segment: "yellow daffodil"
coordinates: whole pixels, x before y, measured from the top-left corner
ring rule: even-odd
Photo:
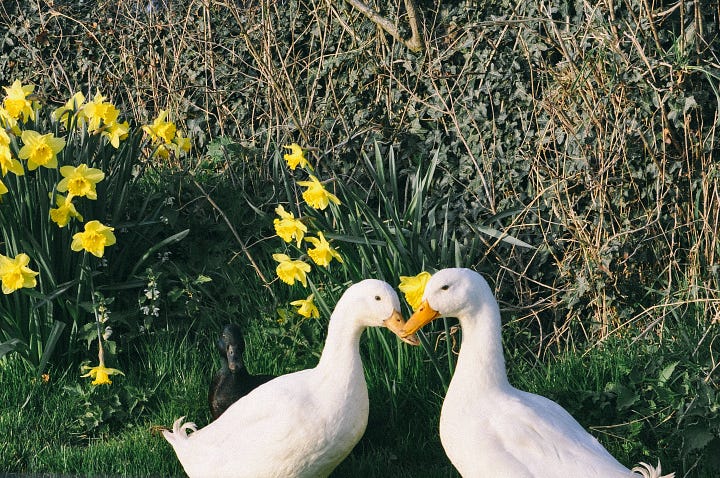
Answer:
[[[319,318],[319,312],[317,308],[314,303],[314,294],[310,294],[306,299],[302,299],[291,302],[290,304],[294,306],[298,307],[297,312],[300,315],[307,318],[313,317],[314,318]]]
[[[2,200],[2,196],[7,193],[8,193],[9,190],[8,189],[2,181],[0,179],[0,203]]]
[[[315,209],[324,210],[328,205],[330,201],[337,205],[341,203],[339,199],[334,195],[326,190],[320,181],[314,175],[309,175],[310,181],[298,181],[297,184],[307,188],[302,194],[303,198],[309,206]]]
[[[331,247],[329,243],[325,238],[322,232],[318,232],[318,238],[310,237],[305,238],[306,241],[311,243],[315,247],[312,249],[308,249],[308,254],[315,263],[326,268],[334,258],[341,263],[344,263],[341,256],[335,249]]]
[[[83,222],[83,217],[78,212],[72,202],[72,200],[60,195],[56,195],[56,203],[58,207],[50,209],[50,214],[51,220],[57,224],[61,228],[67,225],[71,218],[75,218]]]
[[[28,266],[30,259],[28,254],[20,253],[13,259],[0,254],[0,278],[2,282],[2,290],[4,294],[9,294],[21,288],[31,288],[35,287],[37,282],[35,278],[39,273],[31,270]]]
[[[288,154],[284,154],[284,159],[287,163],[291,170],[294,170],[298,165],[302,168],[307,167],[307,160],[304,155],[303,149],[296,143],[293,143],[289,145],[284,145],[283,148],[288,149],[292,152]]]
[[[300,260],[293,260],[288,256],[284,254],[273,254],[273,259],[279,263],[276,269],[277,276],[284,282],[289,285],[294,285],[296,280],[301,282],[304,287],[307,287],[307,279],[306,275],[311,269],[310,265]]]
[[[4,147],[9,148],[10,144],[10,138],[4,128],[0,128],[0,146]]]
[[[285,211],[284,206],[280,205],[276,207],[275,212],[281,217],[274,219],[274,227],[277,235],[282,238],[286,242],[291,242],[295,238],[297,242],[297,247],[300,247],[300,245],[305,233],[307,232],[307,228],[299,219],[295,219],[293,213]]]
[[[401,281],[398,288],[404,293],[407,303],[415,310],[420,306],[426,285],[431,276],[430,273],[424,271],[415,276],[400,276]]]
[[[71,97],[65,105],[56,109],[52,114],[52,118],[62,124],[69,129],[73,115],[77,115],[77,123],[81,124],[87,119],[83,110],[85,101],[85,98],[82,92],[77,92]]]
[[[87,119],[89,131],[95,131],[99,130],[104,126],[106,127],[117,121],[119,114],[119,110],[111,103],[105,101],[105,97],[98,92],[94,97],[93,100],[87,103],[83,106],[82,113]]]
[[[11,172],[18,176],[24,175],[24,169],[21,163],[17,160],[13,158],[11,154],[10,149],[2,146],[0,146],[0,171],[3,177],[9,172]]]
[[[176,135],[172,143],[166,143],[162,142],[158,144],[152,156],[157,157],[165,159],[169,158],[171,153],[177,156],[185,153],[191,149],[191,142],[189,138],[183,137]]]
[[[12,172],[17,175],[20,176],[24,174],[24,169],[21,163],[17,160],[13,158],[10,148],[10,139],[4,129],[0,128],[0,172],[4,177],[8,172]]]
[[[156,148],[154,154],[153,152],[153,157],[157,157],[163,159],[168,159],[170,156],[170,152],[175,150],[174,149],[171,144],[161,143]]]
[[[101,362],[98,366],[92,367],[85,365],[81,366],[83,370],[89,370],[86,374],[81,375],[81,377],[88,377],[93,378],[92,385],[109,385],[113,383],[108,376],[117,374],[124,375],[124,373],[117,369],[105,367],[104,363]]]
[[[19,134],[20,129],[17,124],[17,120],[11,116],[5,108],[0,104],[0,127],[10,130],[14,133]]]
[[[24,121],[35,118],[32,102],[27,98],[33,93],[34,85],[23,85],[19,80],[15,80],[10,87],[4,87],[7,95],[3,102],[3,106],[10,116],[16,120],[22,119]]]
[[[157,142],[160,138],[166,143],[172,143],[176,133],[176,126],[173,122],[165,121],[169,113],[165,110],[161,110],[158,116],[151,125],[146,125],[142,126],[143,131],[149,135],[152,142]]]
[[[175,137],[173,141],[177,146],[179,151],[186,153],[192,148],[192,143],[189,137],[184,137],[178,132]]]
[[[107,137],[112,146],[116,148],[119,148],[120,141],[126,139],[129,133],[130,128],[129,123],[126,121],[122,123],[113,122],[103,131],[103,135]]]
[[[9,113],[4,107],[0,106],[0,128],[6,129],[11,131],[18,136],[20,134],[20,130],[16,119],[12,117]]]
[[[115,244],[116,239],[113,233],[114,228],[103,225],[97,219],[86,223],[84,227],[84,232],[75,233],[70,248],[74,251],[84,250],[92,254],[97,257],[102,257],[104,253],[104,248]]]
[[[57,167],[57,154],[65,147],[65,139],[55,137],[51,132],[43,135],[30,129],[22,132],[21,138],[24,144],[19,153],[19,158],[28,161],[28,170],[34,170],[41,166],[53,169]]]
[[[101,170],[89,167],[85,164],[81,164],[77,167],[69,166],[64,166],[60,168],[60,173],[64,178],[57,184],[57,190],[61,192],[69,192],[71,196],[84,197],[93,200],[97,199],[96,184],[104,179],[105,175]]]

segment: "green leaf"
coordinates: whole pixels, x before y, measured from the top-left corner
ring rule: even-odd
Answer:
[[[190,229],[187,229],[168,237],[161,241],[156,244],[147,250],[133,268],[129,276],[134,276],[138,270],[142,265],[154,252],[163,247],[173,243],[178,242],[185,238],[189,233]]]
[[[616,395],[616,406],[618,410],[623,410],[628,408],[635,404],[639,400],[639,395],[632,389],[622,384],[611,382],[606,385],[605,391],[610,392]]]
[[[513,245],[530,249],[535,249],[535,247],[527,243],[508,234],[486,226],[482,226],[474,225],[468,223],[469,227],[474,230],[472,231],[483,233],[490,236]]]
[[[700,450],[706,447],[714,438],[714,434],[709,430],[705,424],[697,424],[686,427],[683,432],[685,453],[694,450]]]
[[[364,237],[332,233],[326,232],[325,235],[327,239],[331,239],[351,243],[367,245],[377,245],[382,246],[387,245],[385,241],[378,240],[366,238]]]
[[[660,373],[658,379],[658,384],[663,385],[668,381],[675,369],[679,362],[675,361],[664,368]]]
[[[19,339],[14,338],[4,342],[0,343],[0,359],[7,354],[16,350],[18,345],[22,343]]]
[[[52,355],[66,325],[65,323],[56,320],[54,321],[52,330],[46,340],[38,369],[38,373],[42,373],[49,360]]]

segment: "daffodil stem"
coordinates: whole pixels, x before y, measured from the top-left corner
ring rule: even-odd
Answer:
[[[102,336],[100,320],[98,313],[98,307],[95,301],[95,296],[93,292],[92,297],[93,311],[95,317],[96,329],[98,340],[98,354],[99,364],[104,367],[104,349],[102,341]]]
[[[98,306],[96,303],[96,299],[94,291],[94,286],[93,281],[92,274],[89,274],[89,278],[91,295],[91,299],[93,307],[93,312],[95,320],[97,336],[98,338],[98,353],[99,365],[104,366],[104,349],[102,341],[102,333],[101,329],[100,318],[98,314]],[[87,252],[84,252],[84,263],[87,258]]]
[[[87,252],[84,250],[83,255],[82,263],[80,269],[80,277],[78,285],[76,300],[76,305],[80,304],[82,300],[83,285],[86,276],[89,276],[88,280],[92,281],[92,276],[92,274],[87,274],[87,263],[88,259]],[[90,287],[92,291],[92,282],[91,282]]]

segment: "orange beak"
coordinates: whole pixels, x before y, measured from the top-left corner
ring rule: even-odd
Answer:
[[[383,325],[398,336],[402,340],[407,343],[415,346],[419,345],[419,340],[415,334],[403,334],[406,323],[402,315],[398,311],[394,311],[391,316],[383,321]]]
[[[407,336],[415,333],[426,324],[439,317],[439,312],[433,309],[429,304],[427,300],[424,300],[419,307],[408,320],[403,328],[401,336]]]

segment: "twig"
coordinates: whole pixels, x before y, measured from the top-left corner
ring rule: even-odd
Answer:
[[[367,5],[362,0],[345,0],[362,13],[376,25],[376,26],[390,35],[396,40],[402,43],[410,50],[417,53],[422,51],[424,47],[421,35],[418,28],[417,13],[413,0],[404,0],[411,32],[411,37],[407,40],[401,37],[398,27],[384,17],[379,14]]]

